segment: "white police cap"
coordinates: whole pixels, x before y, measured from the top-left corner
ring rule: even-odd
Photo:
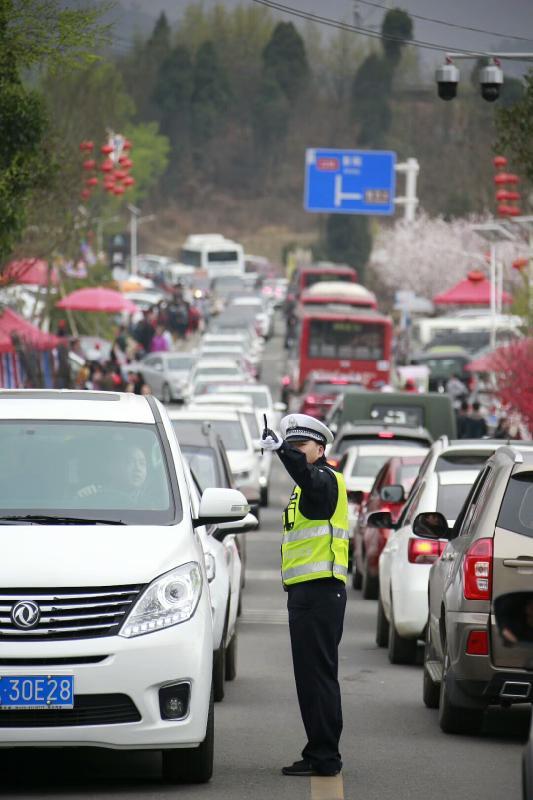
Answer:
[[[294,413],[286,416],[280,421],[280,430],[283,438],[288,442],[303,441],[312,439],[324,445],[333,442],[333,434],[325,424],[313,417],[305,414]]]

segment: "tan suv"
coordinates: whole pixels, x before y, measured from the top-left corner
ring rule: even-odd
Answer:
[[[439,560],[432,566],[429,581],[429,612],[424,659],[423,698],[428,707],[439,708],[439,722],[443,731],[450,733],[475,733],[481,728],[484,710],[490,705],[508,705],[533,700],[533,446],[517,442],[517,446],[501,446],[487,462],[473,486],[452,530],[441,514],[420,514],[413,522],[413,532],[423,537],[449,540]]]

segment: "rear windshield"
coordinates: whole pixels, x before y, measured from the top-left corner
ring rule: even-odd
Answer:
[[[377,445],[382,446],[385,444],[389,447],[405,446],[406,441],[414,447],[428,448],[428,442],[403,436],[399,436],[389,439],[379,438],[376,436],[366,437],[368,436],[363,434],[359,436],[348,436],[343,438],[334,449],[336,454],[343,454],[351,446],[355,444],[362,445]]]
[[[75,516],[91,519],[105,519],[133,524],[169,524],[176,519],[165,452],[155,425],[83,421],[28,421],[0,422],[0,516],[21,515]],[[181,520],[181,509],[176,509]]]
[[[186,458],[190,468],[197,480],[202,491],[208,488],[215,488],[221,486],[216,455],[213,448],[192,446],[186,445],[181,448]]]
[[[336,383],[328,382],[319,382],[311,384],[309,391],[313,393],[335,395],[342,393],[348,390],[353,391],[357,391],[359,387],[357,384],[346,381],[346,382],[340,381]],[[362,392],[365,387],[360,387]]]
[[[493,451],[485,451],[487,452],[469,453],[450,453],[442,455],[437,459],[435,471],[439,472],[477,468],[481,469],[487,459],[493,455]]]
[[[227,450],[246,450],[247,448],[245,437],[243,431],[242,425],[239,421],[225,420],[212,420],[211,424],[214,429],[220,436]]]
[[[365,477],[374,478],[385,462],[389,460],[390,455],[367,455],[357,457],[352,469],[351,475],[354,477]]]
[[[437,511],[443,514],[447,520],[456,520],[469,492],[471,488],[471,484],[451,484],[439,486],[437,504]]]
[[[497,522],[497,526],[524,535],[533,537],[533,473],[524,473],[512,476],[509,480]]]
[[[185,371],[191,369],[195,362],[195,357],[173,357],[167,360],[167,366],[169,370],[176,371]]]
[[[370,418],[374,420],[379,420],[388,424],[403,425],[411,427],[424,427],[424,408],[421,406],[406,406],[400,405],[396,406],[387,403],[373,404],[370,414]]]
[[[258,424],[257,419],[254,413],[244,413],[244,416],[248,425],[252,439],[259,439],[261,435]]]

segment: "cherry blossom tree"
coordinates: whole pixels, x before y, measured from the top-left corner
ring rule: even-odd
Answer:
[[[411,225],[399,219],[391,228],[382,228],[376,238],[369,266],[384,285],[394,290],[413,290],[417,295],[430,299],[437,294],[448,289],[467,276],[468,272],[474,269],[489,272],[488,244],[472,230],[472,224],[485,221],[479,218],[464,218],[448,221],[441,217],[431,218],[422,211]],[[504,272],[506,283],[517,279],[511,264],[514,259],[525,254],[527,248],[525,244],[511,242],[497,244],[497,256],[505,265]]]
[[[490,355],[490,364],[496,379],[496,394],[502,405],[510,412],[516,412],[529,431],[533,431],[533,338],[524,338],[499,348]]]

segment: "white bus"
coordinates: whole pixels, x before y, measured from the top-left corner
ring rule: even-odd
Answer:
[[[194,234],[187,238],[179,255],[179,264],[204,271],[210,279],[223,275],[233,275],[240,276],[245,274],[245,266],[244,251],[242,245],[226,238],[219,234]]]

